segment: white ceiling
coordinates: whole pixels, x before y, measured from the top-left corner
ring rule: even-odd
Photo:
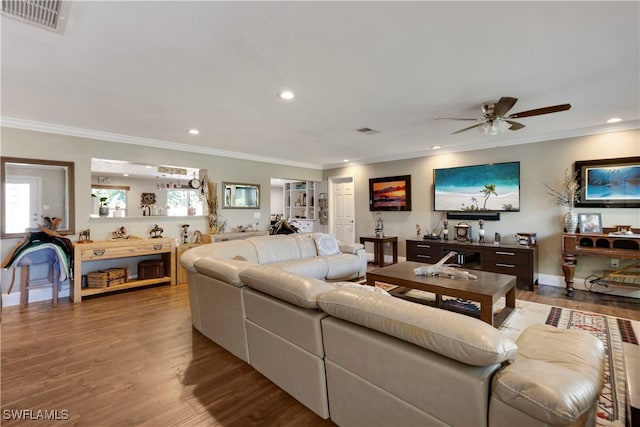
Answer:
[[[432,145],[442,145],[440,152],[470,150],[640,127],[640,2],[555,2],[364,2],[288,2],[85,1],[72,3],[64,34],[42,29],[2,16],[1,112],[3,125],[220,154],[318,168],[342,165],[343,159],[361,163],[434,154]],[[456,135],[449,134],[473,123],[435,120],[439,117],[481,117],[480,104],[504,96],[520,98],[512,112],[571,102],[570,111],[520,119],[526,128],[492,137],[473,130]],[[285,87],[294,91],[297,98],[286,103],[275,95]],[[365,126],[381,133],[367,136],[355,131]],[[623,123],[604,125],[608,117],[621,116]],[[200,129],[200,136],[187,134],[189,128]]]

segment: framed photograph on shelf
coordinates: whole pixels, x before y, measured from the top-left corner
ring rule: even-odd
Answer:
[[[601,214],[597,213],[579,213],[578,215],[579,229],[580,233],[595,234],[599,234],[603,232],[602,222],[601,218]]]
[[[575,168],[577,181],[580,187],[580,202],[575,206],[583,207],[628,208],[640,208],[640,157],[627,157],[625,158],[592,160],[575,162]]]

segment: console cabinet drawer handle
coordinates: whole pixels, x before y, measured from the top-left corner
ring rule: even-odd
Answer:
[[[496,251],[495,253],[498,255],[506,255],[513,256],[516,254],[511,252]]]
[[[104,249],[96,249],[98,250],[93,250],[93,254],[96,256],[100,256],[104,255],[105,251]]]
[[[423,258],[430,259],[431,257],[432,256],[417,254],[418,259],[419,258]]]
[[[153,249],[156,250],[160,250],[164,247],[163,246],[162,244],[155,244],[154,246],[153,244]]]
[[[422,248],[431,248],[431,246],[430,245],[418,244],[417,247]]]
[[[496,266],[500,267],[515,268],[515,265],[505,264],[500,263],[496,263]]]

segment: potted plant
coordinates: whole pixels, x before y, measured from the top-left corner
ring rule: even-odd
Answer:
[[[103,217],[109,215],[109,210],[108,197],[105,196],[98,198],[99,202],[99,216]],[[94,198],[99,197],[92,193],[92,195],[90,195]]]

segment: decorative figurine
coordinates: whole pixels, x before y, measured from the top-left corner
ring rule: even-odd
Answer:
[[[122,226],[116,230],[117,231],[112,232],[112,239],[127,239],[130,237],[127,233],[126,228],[123,226]]]
[[[188,232],[189,224],[183,224],[182,226],[181,224],[182,231],[181,236],[182,234],[182,243],[188,243]]]
[[[478,233],[479,237],[479,243],[484,243],[485,241],[485,231],[483,227],[484,223],[484,221],[483,219],[479,219],[478,223],[479,225],[479,229]]]
[[[416,233],[419,238],[421,234],[421,229],[419,225],[420,224],[416,224]]]
[[[377,216],[374,229],[376,238],[377,237],[384,237],[384,227],[382,215],[379,213],[377,213]]]
[[[150,230],[149,234],[151,238],[162,238],[162,234],[164,230],[156,224],[154,224],[152,229]]]
[[[444,220],[443,225],[443,240],[449,240],[448,235],[449,232],[448,227],[448,220]]]
[[[90,237],[90,229],[86,229],[79,232],[79,238],[77,242],[78,243],[91,243],[93,242]]]

